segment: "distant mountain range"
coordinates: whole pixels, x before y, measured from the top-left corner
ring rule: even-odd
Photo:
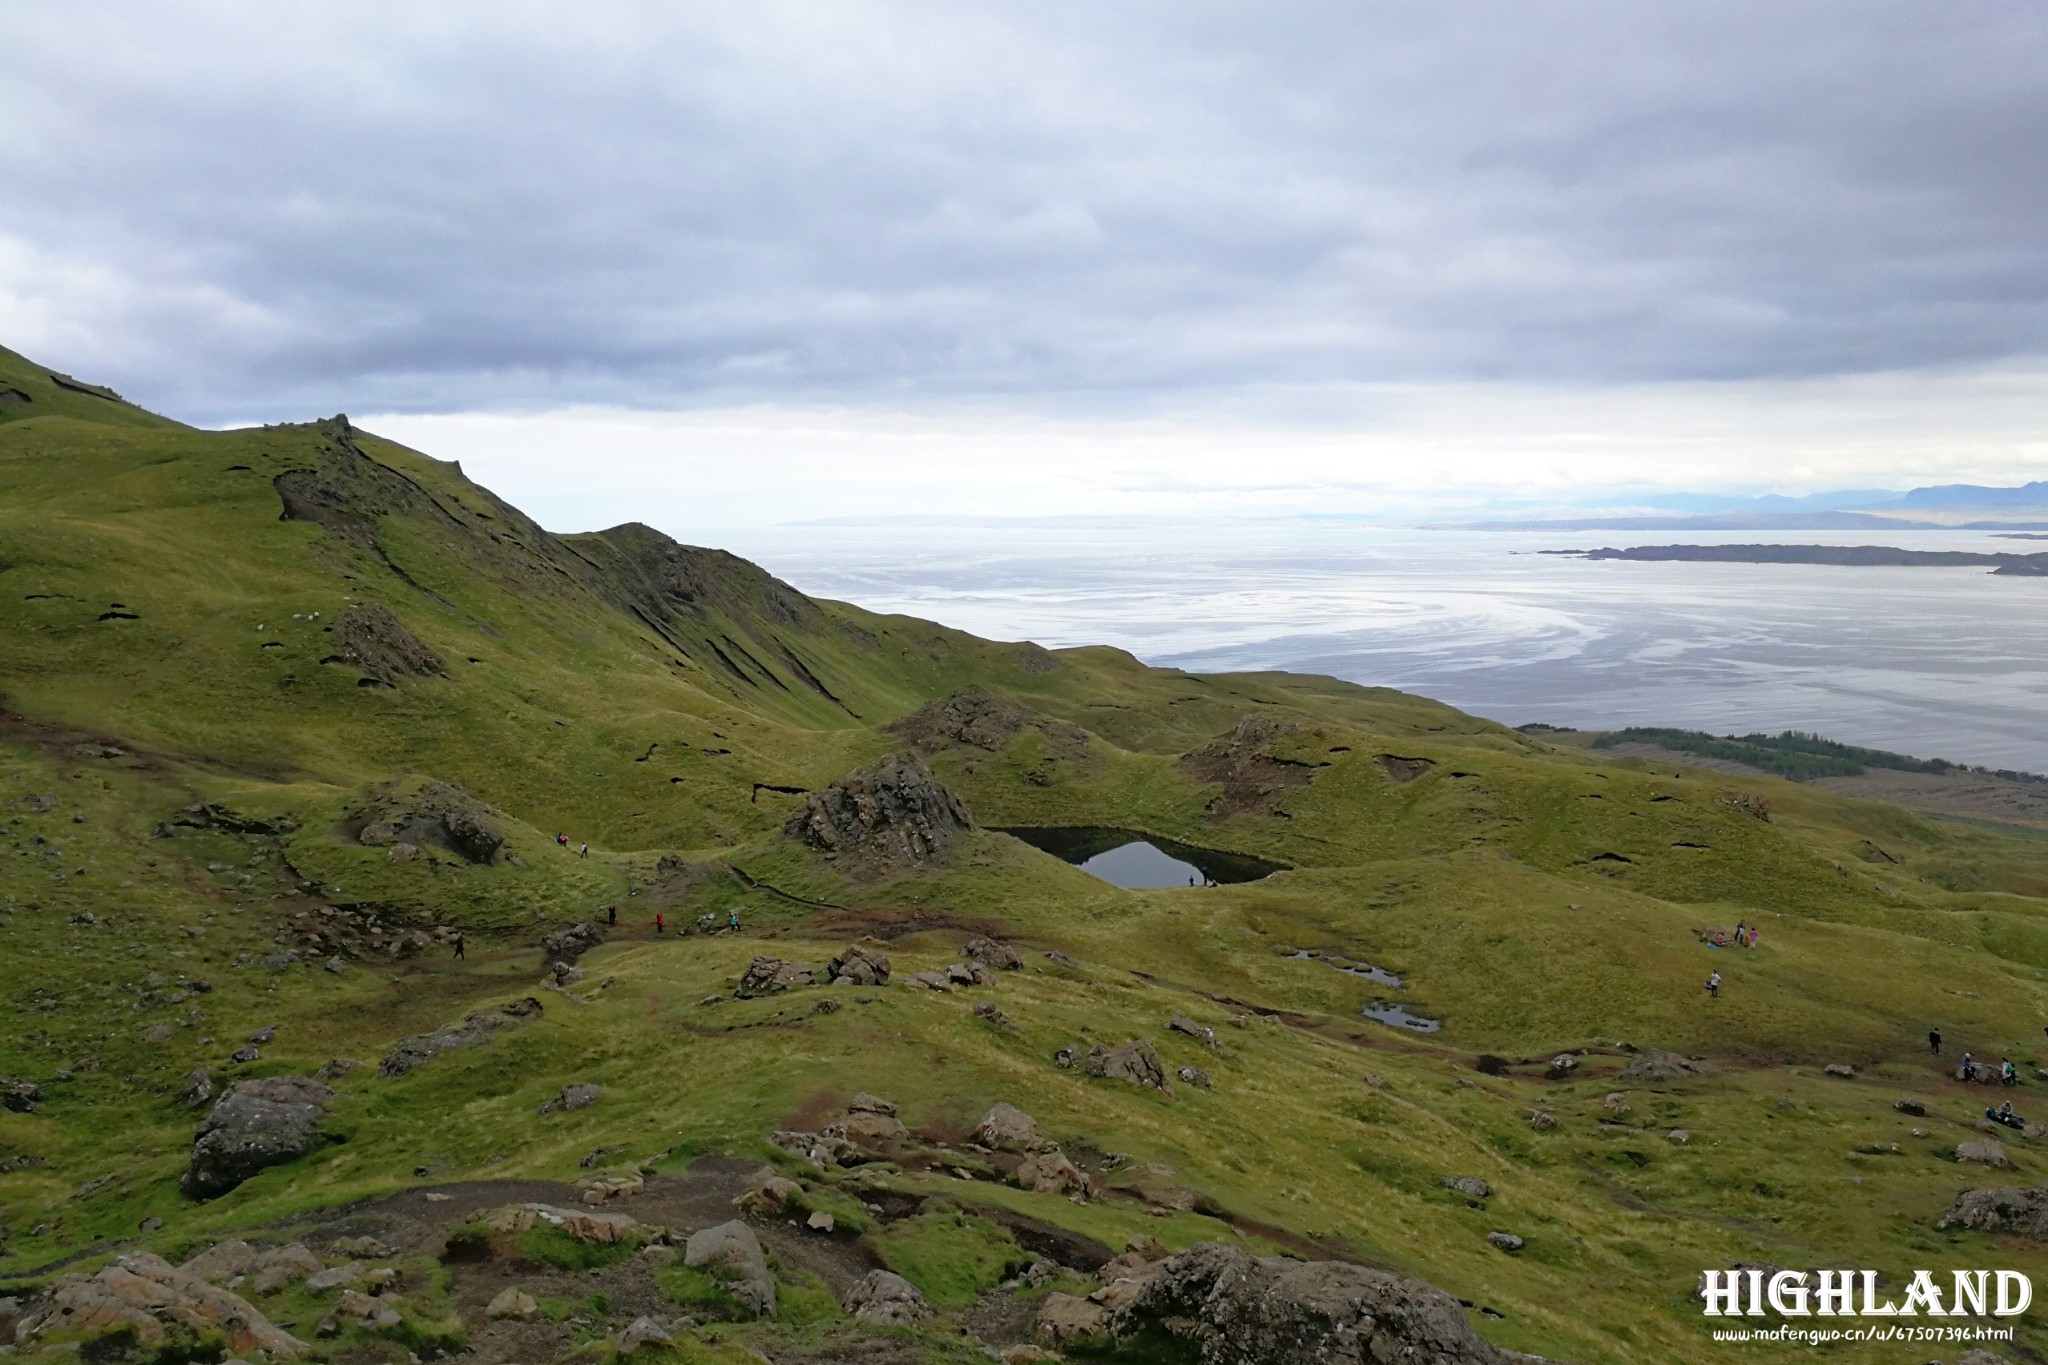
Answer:
[[[2035,481],[2014,488],[1959,484],[1920,487],[1903,493],[1886,490],[1846,490],[1795,498],[1772,495],[1752,498],[1681,495],[1645,499],[1633,505],[1672,509],[1664,512],[1543,518],[1498,519],[1461,523],[1455,529],[1514,530],[1859,530],[1882,531],[1960,529],[2015,531],[2048,531],[2048,481]]]

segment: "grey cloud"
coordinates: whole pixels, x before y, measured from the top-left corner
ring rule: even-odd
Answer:
[[[1153,413],[1288,386],[1487,379],[1592,383],[1803,376],[1966,364],[2039,353],[2048,330],[2048,19],[2035,3],[1729,3],[1003,4],[377,4],[79,3],[15,12],[1,108],[0,299],[7,338],[201,421],[285,416],[338,408],[426,411],[597,402],[670,409],[760,399]]]

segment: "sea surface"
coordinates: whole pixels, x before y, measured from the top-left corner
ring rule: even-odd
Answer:
[[[1129,523],[1052,526],[793,526],[723,535],[720,541],[809,593],[924,617],[995,639],[1120,645],[1150,663],[1208,671],[1281,668],[1417,692],[1511,725],[1535,721],[1592,729],[1651,723],[1731,733],[1800,729],[1863,745],[1975,764],[2048,773],[2048,578],[1998,577],[1981,568],[1912,568],[1587,561],[1537,551],[1668,543],[1894,544],[1910,548],[2027,552],[2048,546],[1975,532],[1828,533],[1476,532],[1366,529],[1338,522],[1254,522],[1178,525]]]

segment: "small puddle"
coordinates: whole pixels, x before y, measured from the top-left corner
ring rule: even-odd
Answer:
[[[1400,989],[1406,988],[1404,979],[1396,974],[1368,963],[1357,962],[1308,950],[1301,950],[1289,955],[1292,959],[1321,961],[1335,970],[1360,979]]]
[[[1103,827],[1013,827],[1000,830],[1104,880],[1128,889],[1149,889],[1249,882],[1286,869],[1283,865],[1251,857],[1201,848],[1139,832]]]
[[[1411,1014],[1405,1008],[1389,1002],[1375,1001],[1361,1006],[1361,1013],[1366,1017],[1388,1025],[1422,1033],[1434,1033],[1441,1029],[1443,1021]]]

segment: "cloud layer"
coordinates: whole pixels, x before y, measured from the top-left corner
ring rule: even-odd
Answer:
[[[1143,417],[1231,403],[1287,421],[1370,419],[1360,388],[1386,383],[1748,381],[1974,366],[2038,355],[2048,332],[2048,10],[2024,3],[1767,2],[1130,4],[626,3],[77,3],[15,10],[0,113],[0,315],[10,344],[108,377],[177,413],[218,422],[335,409],[434,412],[603,405],[671,410],[760,402]]]

